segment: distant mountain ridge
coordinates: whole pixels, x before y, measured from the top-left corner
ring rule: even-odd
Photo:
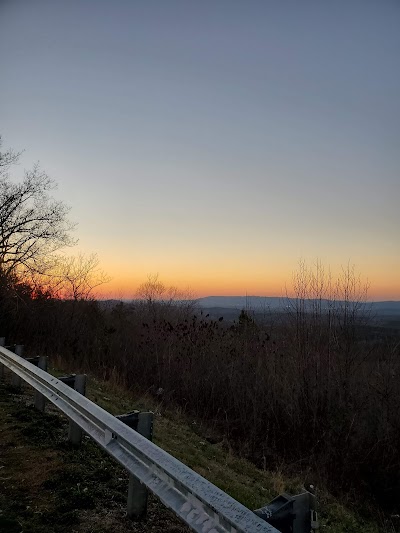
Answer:
[[[262,308],[267,307],[276,309],[285,307],[284,298],[280,297],[243,296],[208,296],[196,300],[196,302],[200,307],[209,308],[215,307],[226,308],[240,308],[242,309],[247,307],[256,308]]]
[[[196,300],[196,303],[202,308],[244,309],[248,308],[255,311],[267,308],[275,310],[283,309],[288,306],[287,297],[272,297],[250,296],[208,296]],[[366,307],[371,309],[371,311],[381,314],[400,314],[400,301],[391,301],[366,302]],[[308,300],[310,306],[314,300]]]
[[[287,297],[240,296],[208,296],[194,300],[195,304],[202,309],[214,309],[215,312],[229,311],[239,311],[243,309],[248,309],[255,312],[262,312],[267,310],[279,312],[285,309],[289,305]],[[378,315],[395,316],[400,315],[400,301],[388,300],[389,301],[366,302],[365,308]],[[135,304],[135,300],[124,300],[111,299],[107,300],[100,300],[99,302],[102,307],[111,309],[121,302],[128,304]],[[310,309],[313,304],[313,300],[306,300],[306,309],[308,305]],[[325,299],[326,310],[329,306],[329,302]]]

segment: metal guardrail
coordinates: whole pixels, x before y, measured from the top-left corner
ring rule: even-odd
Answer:
[[[51,402],[76,424],[153,493],[194,531],[200,533],[279,533],[279,531],[221,490],[103,409],[56,378],[3,347],[0,347],[0,362],[30,385]]]

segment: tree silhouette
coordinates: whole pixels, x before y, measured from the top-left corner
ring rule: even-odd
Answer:
[[[54,253],[64,247],[76,244],[70,233],[74,226],[67,218],[69,209],[62,201],[57,201],[51,197],[51,193],[56,187],[54,182],[37,164],[33,166],[32,170],[26,171],[22,182],[17,183],[10,178],[9,169],[18,162],[20,154],[10,150],[0,153],[0,269],[4,275],[8,275],[26,270],[40,271],[48,267]]]

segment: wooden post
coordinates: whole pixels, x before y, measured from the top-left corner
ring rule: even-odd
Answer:
[[[4,379],[4,365],[0,363],[0,381],[3,381]],[[5,346],[5,337],[0,337],[0,346]]]
[[[74,445],[80,445],[82,440],[82,429],[74,422],[70,420],[69,427],[69,431],[68,438],[70,442]],[[86,380],[87,376],[84,374],[82,375],[76,375],[75,380],[74,389],[81,394],[85,396],[86,388]]]
[[[129,480],[127,508],[127,514],[129,518],[140,519],[146,514],[147,508],[148,491],[144,484],[143,484],[134,476],[130,473]],[[153,431],[153,412],[143,412],[138,414],[137,432],[152,441]]]
[[[19,389],[20,389],[22,384],[22,380],[18,375],[13,372],[12,375],[12,379],[11,383],[14,388]],[[15,345],[13,350],[15,354],[21,357],[23,356],[24,346],[22,345]]]
[[[34,400],[34,404],[36,409],[40,411],[44,412],[45,408],[45,398],[40,392],[36,391],[35,390]],[[41,370],[47,371],[47,361],[48,363],[47,357],[44,356],[40,356],[39,359],[38,364],[38,368],[43,369]]]

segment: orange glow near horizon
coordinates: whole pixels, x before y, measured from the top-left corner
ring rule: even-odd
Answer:
[[[332,280],[338,279],[346,268],[354,266],[355,275],[359,278],[362,285],[368,284],[368,300],[400,300],[400,281],[397,253],[388,253],[379,255],[351,254],[349,250],[331,249],[320,255],[314,255],[311,251],[303,256],[295,254],[291,247],[283,241],[278,241],[266,251],[263,247],[248,244],[241,247],[239,251],[234,249],[229,240],[218,247],[198,248],[190,240],[187,246],[172,249],[162,248],[162,241],[158,246],[150,247],[149,243],[144,242],[141,248],[121,255],[116,253],[110,257],[110,252],[99,257],[101,268],[111,276],[112,281],[94,291],[99,298],[132,299],[136,297],[139,286],[147,280],[149,275],[158,275],[158,279],[167,287],[175,287],[180,291],[191,295],[195,298],[210,296],[269,296],[281,297],[291,293],[293,285],[293,275],[299,271],[299,263],[303,260],[306,267],[313,270],[317,262],[321,264],[326,274],[330,272]],[[81,243],[80,248],[83,253],[89,243]]]
[[[208,273],[198,274],[194,272],[183,274],[164,276],[161,270],[158,279],[168,287],[173,286],[183,293],[196,298],[211,296],[267,296],[281,297],[292,293],[292,282],[293,272],[288,269],[283,272],[266,273],[262,276],[250,276],[246,279],[244,275],[239,277],[225,276],[223,272],[215,272],[213,276]],[[95,295],[99,298],[134,299],[140,285],[147,280],[148,273],[137,273],[133,275],[116,275],[110,270],[109,272],[113,279],[107,284],[98,288]],[[400,300],[400,285],[398,277],[394,276],[382,278],[376,275],[369,278],[368,300]],[[361,274],[361,282],[367,282]]]

